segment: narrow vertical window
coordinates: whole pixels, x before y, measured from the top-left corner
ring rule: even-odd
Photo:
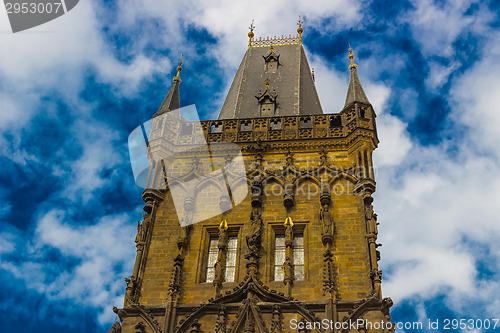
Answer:
[[[206,273],[206,277],[205,281],[208,282],[213,282],[215,274],[215,270],[214,266],[217,260],[218,254],[218,238],[216,237],[211,237],[210,240],[209,245],[209,249],[207,261]]]
[[[284,277],[283,268],[283,264],[285,260],[285,236],[283,235],[276,235],[275,242],[275,251],[274,274],[274,280],[277,281],[283,281]]]
[[[234,282],[235,280],[236,265],[237,247],[237,237],[228,237],[227,256],[225,274],[225,282]]]
[[[294,235],[293,244],[293,260],[294,276],[294,280],[304,280],[304,240],[302,234]]]
[[[225,282],[234,282],[235,280],[236,267],[237,247],[237,236],[232,237],[231,235],[228,240],[226,259]],[[211,237],[209,243],[209,247],[206,270],[206,277],[205,282],[213,282],[215,275],[215,270],[214,266],[217,261],[219,249],[218,248],[218,237]]]
[[[304,280],[304,240],[302,234],[294,235],[293,242],[293,264],[294,280]],[[286,252],[285,237],[284,235],[276,235],[275,242],[275,249],[274,272],[274,281],[283,281],[284,277],[283,268],[283,264],[285,261]]]

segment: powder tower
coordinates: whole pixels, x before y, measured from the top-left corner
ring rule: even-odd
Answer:
[[[217,120],[196,121],[174,111],[180,109],[179,94],[181,63],[168,94],[150,123],[147,148],[149,167],[142,176],[146,185],[142,197],[145,202],[143,220],[138,223],[136,241],[137,253],[132,275],[128,278],[123,308],[114,308],[120,319],[109,332],[227,333],[328,332],[391,332],[389,308],[393,305],[391,299],[382,297],[381,286],[382,273],[378,265],[377,218],[372,205],[375,183],[371,155],[378,144],[374,110],[363,90],[350,48],[350,78],[343,110],[323,110],[315,86],[314,72],[310,68],[302,43],[302,23],[299,19],[298,35],[255,39],[251,25],[248,46]]]

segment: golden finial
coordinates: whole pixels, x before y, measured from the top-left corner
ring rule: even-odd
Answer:
[[[227,222],[224,218],[224,220],[222,220],[218,228],[220,231],[223,228],[225,230],[229,229],[228,228]]]
[[[265,88],[268,89],[269,87],[269,78],[266,78]]]
[[[352,53],[352,49],[349,43],[349,50],[348,48],[349,54],[349,58],[351,62],[351,66],[350,64],[349,69],[354,68],[358,67],[357,66],[356,64],[355,66],[353,59],[354,59],[354,55]]]
[[[270,47],[270,51],[271,53],[274,52],[274,48],[272,44]]]
[[[180,77],[180,73],[182,70],[183,59],[183,55],[181,53],[181,59],[179,63],[179,66],[177,68],[177,75],[172,79],[175,81],[179,81],[179,82],[181,81]]]
[[[290,225],[290,227],[293,227],[293,222],[291,218],[292,217],[287,217],[285,220],[284,224],[285,228],[287,225]]]
[[[254,21],[252,18],[252,22],[249,28],[250,30],[249,34],[248,32],[249,42],[248,47],[251,47],[251,42],[254,36],[253,30],[255,27],[253,23],[254,23]]]
[[[299,14],[299,19],[297,24],[298,26],[297,33],[298,31],[299,37],[299,43],[302,43],[302,35],[301,37],[303,30],[302,26],[303,22],[302,20],[301,22],[301,17]]]

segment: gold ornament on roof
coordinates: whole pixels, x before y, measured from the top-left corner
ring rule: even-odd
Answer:
[[[354,59],[354,55],[352,53],[352,49],[349,43],[349,50],[348,48],[349,54],[349,58],[351,62],[351,66],[350,64],[349,69],[353,68],[357,68],[357,65],[355,65],[353,59]]]
[[[268,89],[269,87],[269,78],[266,78],[265,88]]]
[[[253,23],[254,23],[254,20],[252,20],[252,22],[249,28],[250,30],[249,34],[248,32],[249,42],[248,47],[251,47],[253,36],[254,38],[254,34],[253,31],[255,27]]]
[[[302,42],[302,36],[301,36],[303,32],[303,27],[302,29],[303,20],[302,22],[301,17],[299,14],[299,19],[297,24],[298,26],[297,33],[298,31],[299,41],[300,45]]]
[[[181,59],[179,63],[179,66],[177,68],[177,75],[172,79],[175,81],[179,81],[179,82],[181,81],[180,77],[180,73],[182,70],[183,59],[183,55],[181,53]]]

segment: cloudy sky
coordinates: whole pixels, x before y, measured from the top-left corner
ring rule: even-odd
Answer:
[[[115,318],[111,306],[122,305],[125,286],[123,278],[131,274],[135,250],[134,243],[136,221],[141,217],[141,189],[135,185],[128,157],[127,138],[131,131],[154,114],[168,91],[181,52],[186,62],[182,74],[181,105],[195,104],[205,120],[217,116],[230,83],[246,49],[248,26],[254,18],[257,37],[295,33],[298,13],[304,17],[304,42],[325,112],[339,112],[343,105],[349,77],[347,51],[349,42],[353,46],[359,76],[376,111],[380,143],[375,155],[378,187],[374,204],[379,217],[384,296],[391,296],[396,303],[392,311],[393,321],[423,321],[449,318],[482,319],[500,318],[500,108],[497,100],[500,96],[500,3],[496,1],[358,1],[354,0],[268,1],[191,0],[178,2],[151,0],[96,1],[86,0],[57,20],[21,33],[12,34],[4,7],[0,9],[0,190],[0,317],[3,332],[106,332]]]

